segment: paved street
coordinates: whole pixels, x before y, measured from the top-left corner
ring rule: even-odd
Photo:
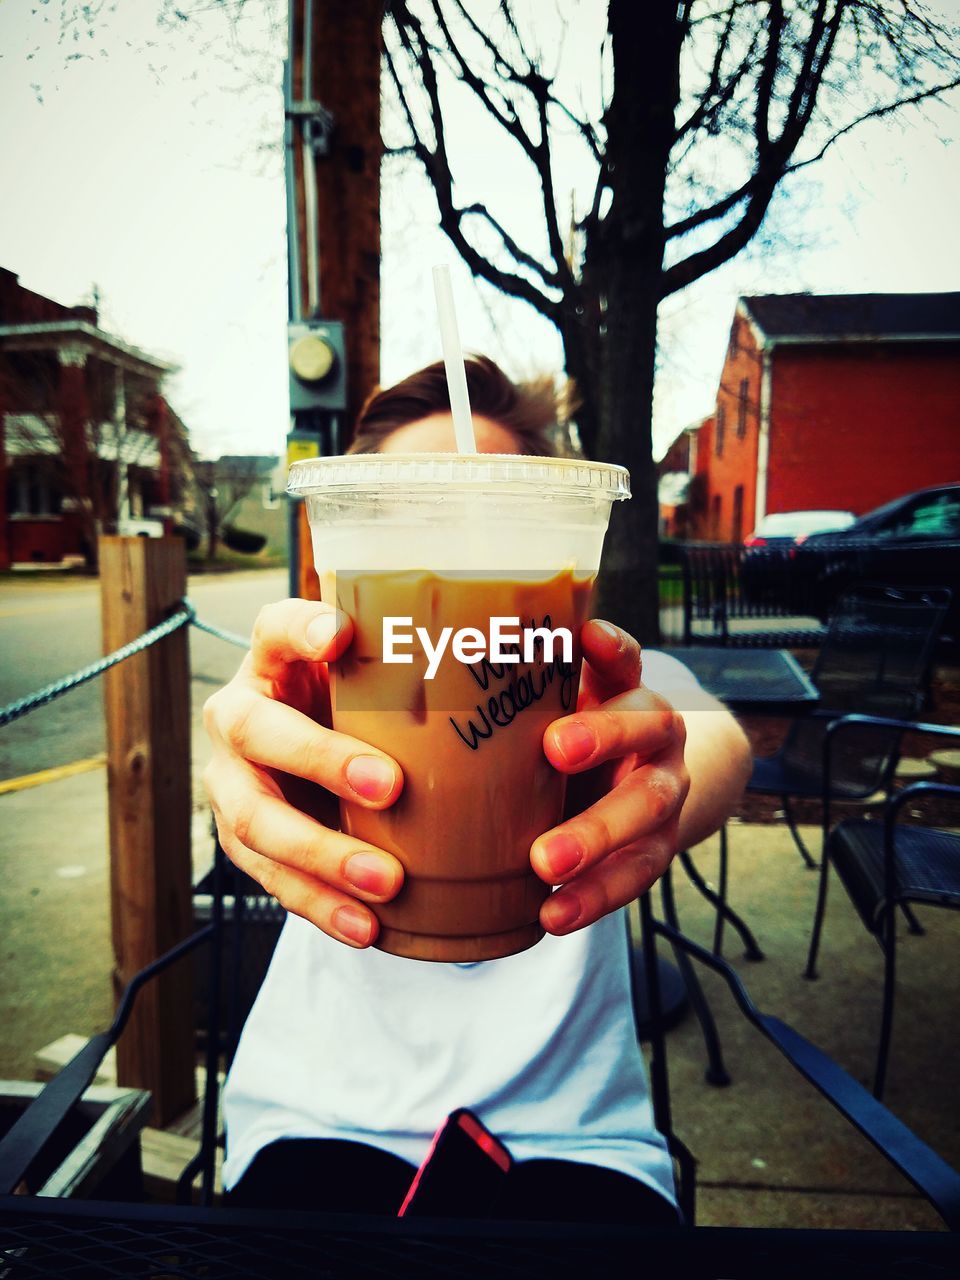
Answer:
[[[109,1022],[112,1001],[106,769],[96,761],[91,771],[0,794],[0,963],[6,979],[0,985],[0,1024],[10,1033],[0,1045],[0,1078],[29,1078],[33,1071],[32,1053],[66,1031],[92,1032]],[[0,581],[0,706],[96,659],[101,653],[98,583],[34,579]],[[98,679],[0,729],[0,782],[94,757],[105,750],[101,685]],[[205,698],[233,674],[242,651],[198,630],[190,629],[195,857],[203,870],[212,851],[205,798],[199,778],[208,754],[200,715]],[[188,592],[202,618],[239,634],[249,634],[260,605],[287,594],[285,570],[193,577]]]
[[[0,582],[0,705],[4,705],[96,659],[101,653],[98,582],[45,581],[32,578]],[[0,781],[94,757],[105,750],[101,682],[94,681],[0,730]],[[260,605],[288,594],[285,569],[191,577],[188,592],[202,618],[230,630],[248,635]],[[193,628],[190,637],[194,742],[204,699],[233,673],[241,656],[239,650]]]

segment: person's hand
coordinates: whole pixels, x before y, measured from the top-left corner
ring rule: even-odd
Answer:
[[[366,903],[387,901],[396,895],[404,879],[401,864],[391,855],[337,830],[337,795],[372,809],[384,809],[396,800],[404,784],[400,766],[384,752],[330,729],[328,665],[348,648],[354,628],[348,616],[322,604],[292,599],[263,608],[256,621],[251,650],[234,679],[205,703],[204,722],[213,744],[213,755],[204,775],[222,846],[233,862],[290,911],[306,918],[330,936],[357,947],[368,946],[377,936],[379,922]]]
[[[690,785],[684,761],[685,722],[666,700],[641,685],[641,648],[630,635],[606,622],[590,621],[580,631],[584,658],[577,712],[554,721],[545,732],[543,742],[547,758],[555,768],[570,775],[566,811],[573,816],[535,840],[530,853],[535,872],[548,883],[563,886],[549,897],[541,909],[541,923],[549,933],[565,934],[585,926],[636,898],[662,875],[677,851],[679,813]]]

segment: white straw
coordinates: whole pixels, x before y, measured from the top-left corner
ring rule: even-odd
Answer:
[[[459,454],[473,454],[477,453],[467,386],[464,361],[459,336],[449,270],[446,264],[434,266],[433,273],[442,346],[457,448]]]

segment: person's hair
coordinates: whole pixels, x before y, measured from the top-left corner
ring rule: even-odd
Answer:
[[[556,449],[545,433],[557,420],[557,396],[552,379],[545,377],[529,383],[514,384],[491,359],[483,356],[470,356],[465,362],[468,391],[472,413],[495,422],[509,431],[516,441],[517,453],[536,456],[555,456]],[[348,454],[377,453],[386,438],[399,428],[439,413],[450,412],[450,403],[444,364],[440,360],[409,376],[390,388],[377,388],[367,400],[360,412]]]

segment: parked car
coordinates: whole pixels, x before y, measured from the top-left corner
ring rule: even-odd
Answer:
[[[784,574],[789,572],[790,562],[795,557],[795,548],[812,535],[823,532],[842,530],[853,524],[856,518],[852,512],[835,510],[812,510],[775,513],[764,516],[753,531],[744,540],[740,571],[741,588],[747,601],[759,603],[782,593]]]
[[[795,560],[796,575],[816,614],[825,619],[842,592],[858,582],[875,582],[904,587],[947,587],[954,594],[943,632],[960,641],[960,483],[952,483],[906,494],[860,517],[845,530],[808,536],[797,549]]]
[[[164,533],[164,527],[162,521],[157,519],[137,517],[122,518],[117,523],[117,531],[119,535],[129,537],[139,536],[144,537],[162,537]]]
[[[792,545],[799,539],[803,540],[814,534],[845,529],[854,523],[856,517],[852,512],[835,510],[812,510],[768,514],[763,517],[752,533],[744,539],[744,547],[751,549]]]

